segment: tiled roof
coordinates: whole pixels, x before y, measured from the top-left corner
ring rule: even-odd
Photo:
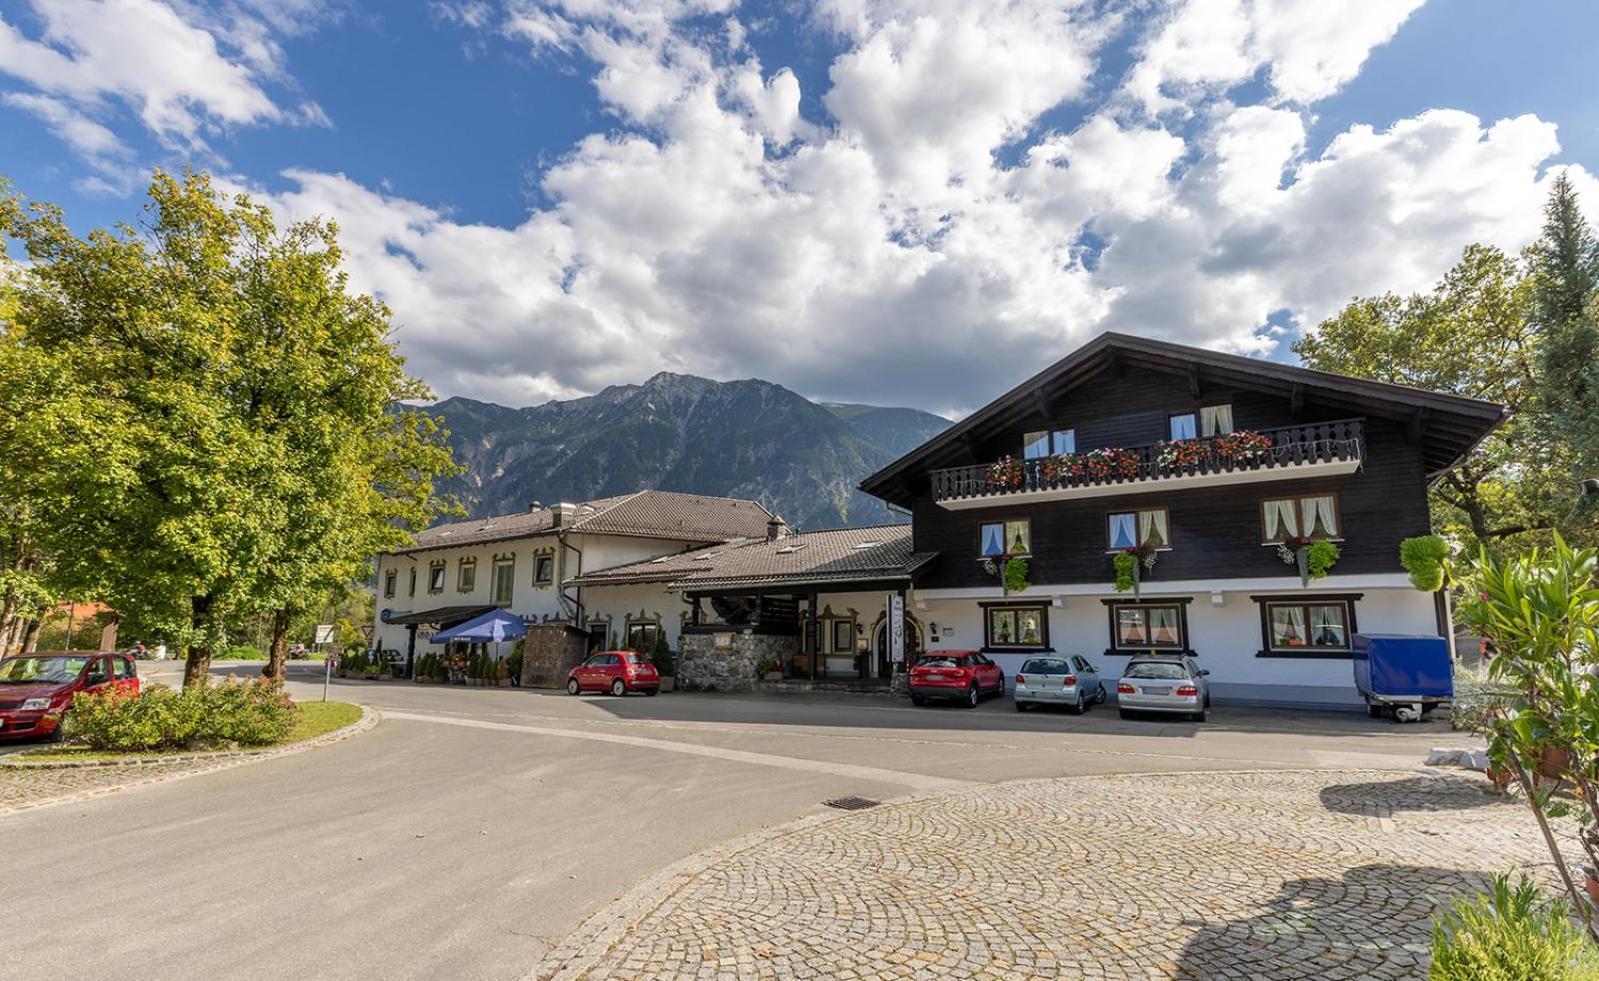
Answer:
[[[714,542],[762,535],[772,514],[755,501],[652,490],[576,503],[565,529],[587,533],[656,538],[690,542]],[[556,507],[542,507],[534,510],[438,525],[418,534],[412,547],[399,550],[399,554],[530,537],[548,533],[556,528]]]
[[[590,572],[569,581],[573,584],[590,586],[664,581],[671,590],[690,590],[908,579],[934,557],[934,553],[913,553],[910,524],[800,532],[770,542],[762,535],[664,557]]]

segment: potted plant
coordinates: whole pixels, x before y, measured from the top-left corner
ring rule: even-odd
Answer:
[[[1400,561],[1408,573],[1413,587],[1424,592],[1436,592],[1445,585],[1447,575],[1446,562],[1448,555],[1447,543],[1438,535],[1426,535],[1404,539],[1400,544]]]
[[[1148,545],[1125,549],[1113,555],[1113,566],[1115,573],[1114,585],[1117,592],[1132,591],[1136,597],[1140,595],[1140,588],[1143,574],[1147,571],[1152,571],[1158,557],[1156,549]]]
[[[990,485],[1012,490],[1020,488],[1025,478],[1025,464],[1023,460],[1007,455],[988,466],[987,481]]]
[[[652,663],[656,667],[660,680],[660,691],[667,692],[674,690],[675,682],[675,663],[665,638],[664,631],[657,630],[655,634],[655,639],[650,654]]]
[[[525,660],[524,650],[522,642],[518,641],[512,655],[508,658],[507,668],[510,680],[513,686],[520,686]]]
[[[1025,592],[1029,585],[1029,564],[1027,559],[1020,557],[1011,557],[1003,565],[1002,571],[1003,589],[1006,594]]]
[[[757,673],[760,678],[767,681],[780,681],[782,676],[778,663],[774,658],[764,658],[758,664]]]
[[[1311,581],[1325,577],[1341,556],[1340,550],[1336,544],[1326,539],[1303,537],[1289,538],[1278,545],[1278,557],[1286,564],[1296,566],[1303,586],[1308,586]]]
[[[498,659],[495,663],[495,676],[496,686],[502,688],[510,687],[512,683],[509,671],[509,659]]]
[[[1272,447],[1272,440],[1270,436],[1249,430],[1237,430],[1228,434],[1216,436],[1211,441],[1215,457],[1219,460],[1234,464],[1255,462],[1265,457]]]
[[[1156,462],[1162,470],[1173,471],[1191,470],[1208,460],[1210,448],[1208,440],[1198,439],[1183,439],[1160,442],[1156,444],[1155,451]]]

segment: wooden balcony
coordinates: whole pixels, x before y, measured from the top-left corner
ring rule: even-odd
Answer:
[[[1268,444],[1244,451],[1228,450],[1225,436],[1045,458],[934,470],[931,474],[933,499],[944,508],[960,509],[1174,490],[1199,487],[1347,474],[1359,469],[1364,458],[1363,420],[1351,419],[1256,431]],[[1180,456],[1182,462],[1162,462],[1162,449],[1169,447],[1167,457]]]

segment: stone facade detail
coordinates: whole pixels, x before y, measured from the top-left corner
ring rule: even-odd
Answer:
[[[747,629],[715,633],[685,633],[680,639],[680,654],[677,670],[677,687],[681,690],[712,690],[730,692],[745,692],[754,690],[757,680],[757,668],[762,661],[769,659],[781,665],[788,663],[798,650],[799,637],[753,633]]]
[[[561,688],[565,686],[568,672],[585,658],[587,646],[587,635],[582,631],[563,624],[528,625],[523,648],[524,658],[521,681],[522,687],[539,688]]]

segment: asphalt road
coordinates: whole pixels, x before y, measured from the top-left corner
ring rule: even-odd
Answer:
[[[823,809],[822,800],[850,794],[879,800],[977,783],[1074,774],[1220,769],[1414,767],[1432,745],[1462,743],[1442,722],[1403,727],[1362,717],[1214,710],[1208,724],[1122,720],[1102,706],[1085,716],[1015,712],[1007,700],[977,708],[921,708],[875,696],[589,696],[334,680],[332,697],[371,704],[384,715],[377,729],[325,748],[88,801],[1,816],[0,913],[4,936],[0,976],[132,979],[403,978],[514,979],[586,916],[652,871],[727,839]],[[291,685],[298,699],[320,695],[320,666],[294,665]]]

